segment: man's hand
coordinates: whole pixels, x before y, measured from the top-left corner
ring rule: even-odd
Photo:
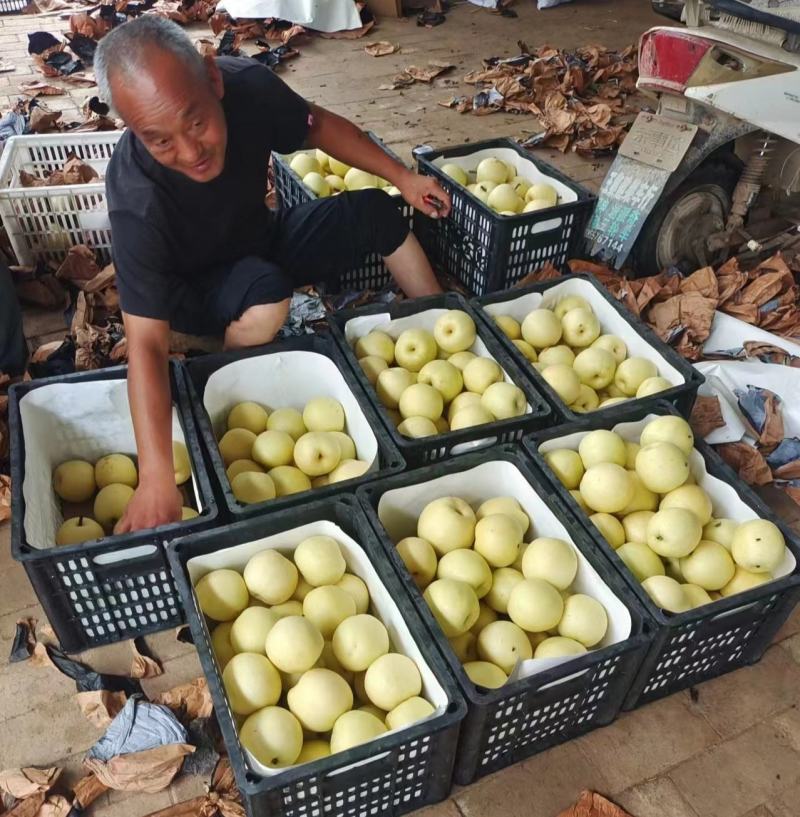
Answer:
[[[171,473],[168,480],[147,480],[140,483],[127,507],[124,515],[115,527],[114,534],[121,534],[151,528],[181,520],[182,496],[174,481],[174,477]]]
[[[451,198],[433,177],[421,175],[409,171],[397,186],[407,203],[432,218],[446,217],[450,214],[451,206]]]

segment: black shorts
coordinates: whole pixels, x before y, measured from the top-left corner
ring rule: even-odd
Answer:
[[[304,285],[335,280],[342,273],[358,265],[369,252],[386,256],[398,249],[408,236],[409,228],[396,199],[379,190],[340,193],[334,197],[320,199],[277,213],[273,239],[263,255],[246,256],[210,275],[211,285],[203,288],[177,279],[170,298],[170,326],[177,331],[199,335],[222,334],[227,326],[252,306],[279,302],[291,297],[293,290]]]

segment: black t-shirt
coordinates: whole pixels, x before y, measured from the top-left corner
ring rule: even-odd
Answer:
[[[214,269],[249,255],[263,254],[270,241],[273,220],[265,202],[268,161],[272,150],[285,154],[301,148],[309,128],[309,105],[266,67],[248,58],[221,57],[217,61],[224,79],[223,107],[228,131],[225,167],[221,174],[210,182],[199,183],[158,163],[129,129],[123,134],[115,149],[105,177],[112,233],[113,255],[122,310],[132,315],[168,320],[168,293],[174,276],[202,285]]]

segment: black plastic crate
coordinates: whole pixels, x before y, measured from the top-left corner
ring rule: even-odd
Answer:
[[[454,781],[463,785],[613,721],[619,713],[647,649],[649,638],[644,631],[645,613],[635,597],[604,557],[597,553],[590,538],[556,496],[544,478],[535,472],[519,446],[501,446],[377,481],[359,489],[357,495],[385,551],[412,598],[433,639],[444,656],[468,704],[468,714],[462,726]],[[512,465],[564,526],[571,540],[631,614],[631,635],[625,640],[593,651],[538,674],[514,681],[494,690],[478,688],[469,679],[396,550],[395,543],[381,520],[381,500],[390,492],[412,486],[425,486],[425,502],[454,493],[448,483],[429,484],[444,477],[473,472],[492,463]],[[481,498],[508,493],[508,485],[499,477],[495,491]],[[404,525],[413,520],[406,500],[400,500]]]
[[[475,296],[508,288],[548,262],[559,268],[576,253],[582,240],[584,230],[595,204],[595,196],[555,168],[537,158],[509,138],[501,138],[444,149],[417,148],[414,152],[420,173],[435,177],[452,198],[452,212],[447,219],[432,219],[421,214],[415,215],[414,230],[433,265],[440,271],[456,278]],[[501,216],[440,170],[434,160],[468,156],[479,151],[502,148],[513,150],[543,173],[564,184],[577,194],[577,200],[544,210],[510,216]]]
[[[79,385],[92,381],[125,380],[128,373],[125,366],[30,381],[16,385],[10,390],[9,413],[11,443],[12,507],[12,556],[23,565],[39,600],[64,650],[75,652],[176,626],[183,621],[183,612],[165,555],[165,542],[180,533],[205,529],[219,522],[217,506],[206,471],[183,377],[175,363],[170,362],[170,379],[173,398],[183,430],[201,508],[199,516],[194,519],[127,534],[109,536],[93,542],[42,549],[30,545],[25,528],[26,499],[23,491],[26,457],[20,402],[33,391],[55,384]]]
[[[329,282],[325,288],[332,293],[351,290],[380,290],[393,279],[380,254],[369,253],[358,266],[342,274],[337,282]],[[275,185],[279,206],[289,208],[315,200],[319,197],[308,188],[291,168],[286,156],[272,153]],[[398,196],[397,203],[411,228],[413,224],[414,208]],[[372,132],[367,132],[368,137],[389,156],[399,162],[403,163],[399,156],[390,149]]]
[[[231,525],[222,530],[184,537],[173,542],[168,553],[214,705],[215,710],[248,817],[315,817],[324,814],[334,817],[361,817],[368,814],[394,817],[445,799],[450,791],[459,727],[467,709],[438,652],[433,648],[411,602],[385,558],[364,515],[353,498],[340,496]],[[349,750],[261,778],[250,769],[238,739],[235,721],[225,696],[219,668],[213,656],[208,628],[199,610],[190,583],[187,565],[189,559],[323,520],[333,522],[364,549],[399,610],[422,655],[449,699],[445,711],[431,718]]]
[[[528,375],[558,413],[572,423],[587,417],[613,417],[620,404],[614,405],[585,414],[576,413],[567,406],[544,379],[538,369],[531,365],[513,343],[499,328],[486,308],[513,301],[530,294],[541,294],[545,300],[551,290],[566,282],[586,282],[586,291],[580,293],[592,304],[598,301],[611,306],[618,317],[683,378],[684,382],[650,397],[640,398],[625,404],[646,408],[661,400],[672,403],[684,417],[689,417],[700,385],[705,382],[705,377],[659,337],[642,321],[631,313],[607,292],[594,276],[579,274],[565,276],[538,284],[505,291],[473,299],[472,304],[481,320],[493,332],[505,349],[515,360],[522,371]],[[603,325],[602,334],[619,334],[613,325]]]
[[[493,444],[520,441],[525,431],[545,427],[551,422],[552,414],[549,405],[498,342],[479,320],[465,299],[456,293],[449,293],[337,312],[327,315],[334,336],[373,407],[385,424],[391,437],[409,466],[415,466],[439,460],[464,451]],[[475,322],[478,336],[487,348],[490,354],[524,393],[532,411],[521,416],[421,439],[406,438],[397,431],[379,400],[373,386],[369,383],[345,337],[345,326],[349,320],[366,315],[386,313],[391,321],[431,309],[464,310]]]
[[[610,559],[640,600],[657,627],[651,645],[624,707],[631,709],[759,661],[774,636],[800,599],[800,564],[791,574],[744,592],[680,614],[666,613],[656,606],[640,584],[548,467],[539,449],[543,443],[598,428],[614,429],[618,424],[639,421],[651,415],[679,414],[671,404],[663,402],[649,408],[620,410],[614,419],[587,419],[582,422],[526,437],[525,446],[549,480],[554,491],[589,532],[597,547]],[[759,516],[778,525],[794,558],[800,563],[800,540],[721,459],[703,440],[695,440],[695,447],[705,462],[708,474],[731,486],[742,501]]]
[[[352,491],[361,482],[405,469],[405,461],[379,419],[336,344],[328,333],[301,336],[257,347],[192,358],[184,363],[188,390],[199,435],[219,504],[226,508],[229,516],[237,521],[295,505]],[[284,353],[294,351],[311,352],[325,356],[333,361],[356,399],[376,439],[378,467],[361,477],[250,505],[241,504],[233,494],[219,450],[211,420],[204,406],[204,393],[209,377],[223,366],[248,358]],[[291,401],[286,400],[279,405],[289,405]]]

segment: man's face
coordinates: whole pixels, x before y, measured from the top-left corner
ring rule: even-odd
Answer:
[[[157,48],[151,48],[146,60],[147,69],[135,77],[111,77],[115,105],[126,124],[130,127],[157,162],[198,182],[207,182],[217,177],[224,167],[227,138],[226,122],[220,101],[223,95],[222,78],[213,59],[206,60],[206,76],[200,79],[175,56]]]

